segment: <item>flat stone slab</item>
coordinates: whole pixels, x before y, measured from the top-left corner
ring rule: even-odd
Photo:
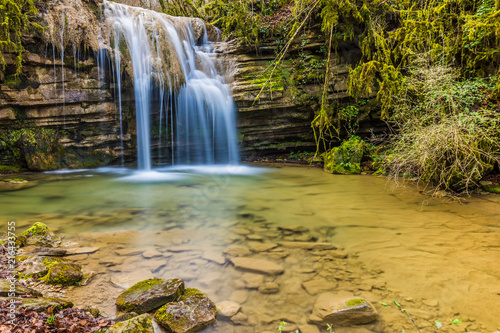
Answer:
[[[176,278],[167,280],[159,279],[149,279],[137,283],[119,295],[115,303],[120,311],[127,312],[135,312],[140,314],[148,312],[154,309],[158,308],[167,303],[175,300],[183,294],[185,288],[182,280]]]
[[[172,302],[165,305],[158,310],[155,314],[156,321],[169,332],[176,333],[190,333],[197,332],[207,327],[215,322],[216,318],[216,305],[207,297],[203,295],[193,295],[179,302]]]
[[[214,262],[220,265],[221,265],[225,264],[226,260],[224,257],[224,256],[217,252],[213,251],[205,251],[204,253],[203,251],[202,257],[203,259]]]
[[[337,282],[335,281],[329,281],[323,278],[315,278],[315,279],[305,282],[302,283],[302,285],[307,292],[311,295],[313,295],[317,294],[321,292],[332,290],[337,286]]]
[[[332,244],[330,243],[320,242],[304,242],[296,241],[298,242],[286,241],[285,241],[277,243],[281,246],[285,247],[302,249],[307,250],[333,250],[337,248]]]
[[[231,258],[231,262],[235,265],[236,268],[248,271],[266,274],[269,275],[278,275],[284,272],[284,267],[278,264],[265,260],[249,258],[239,257]]]
[[[13,299],[15,304],[16,304],[16,308],[21,308],[26,309],[33,310],[37,312],[41,312],[45,311],[51,307],[55,313],[56,312],[66,308],[73,308],[73,303],[59,299],[49,298],[28,298],[6,297],[0,297],[0,302],[9,301]]]
[[[35,290],[19,285],[15,283],[13,284],[8,280],[4,279],[0,279],[0,297],[8,297],[9,295],[13,295],[13,297],[28,295],[33,295],[31,296],[39,297],[43,295],[39,292]]]
[[[99,247],[81,247],[77,248],[68,248],[66,254],[67,255],[75,255],[86,254],[90,254],[94,253],[99,250]]]
[[[372,322],[378,318],[378,314],[372,304],[365,299],[358,297],[349,297],[341,296],[331,293],[323,293],[318,298],[314,306],[311,318],[319,318],[314,322],[318,324],[325,323],[333,323],[339,326],[347,326],[364,324]]]

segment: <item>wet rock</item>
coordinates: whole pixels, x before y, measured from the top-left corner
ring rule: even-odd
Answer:
[[[279,286],[277,283],[271,282],[266,282],[258,288],[259,292],[263,294],[274,294],[279,292]]]
[[[323,293],[318,298],[314,306],[311,319],[314,321],[314,316],[320,319],[319,323],[316,318],[315,323],[319,324],[328,323],[333,323],[339,326],[346,326],[364,324],[372,322],[376,320],[378,316],[377,312],[373,306],[365,299],[352,297],[348,298],[330,293]]]
[[[165,305],[158,310],[155,314],[156,321],[169,332],[178,333],[190,333],[199,331],[209,326],[215,322],[216,310],[216,305],[207,297],[202,295],[189,296],[185,300],[178,302],[172,302]]]
[[[133,256],[138,255],[144,252],[145,250],[143,249],[131,248],[128,248],[124,249],[116,250],[115,253],[120,256]]]
[[[43,281],[50,284],[73,285],[81,280],[83,276],[81,265],[75,263],[61,262],[55,264],[50,267],[46,276],[42,278]]]
[[[65,250],[67,250],[66,255],[72,255],[91,254],[97,252],[99,249],[99,247],[81,247],[77,248],[69,248]]]
[[[45,311],[50,308],[52,308],[54,312],[67,308],[73,307],[73,303],[59,299],[49,298],[34,298],[0,297],[0,302],[8,301],[12,299],[18,308],[33,310],[37,312],[41,312]]]
[[[438,302],[437,300],[431,299],[426,299],[422,300],[422,303],[428,306],[433,307],[437,307],[439,303]]]
[[[222,252],[230,257],[242,257],[250,255],[251,253],[247,248],[240,246],[230,246]]]
[[[153,275],[150,270],[142,269],[134,272],[110,277],[110,283],[115,286],[120,288],[127,289],[131,287],[137,283],[146,279],[152,279]]]
[[[19,235],[27,237],[36,236],[53,236],[53,234],[45,224],[40,222],[37,222],[33,224],[34,225]]]
[[[273,249],[278,247],[278,244],[272,243],[261,243],[263,244],[258,244],[251,247],[250,250],[250,251],[255,252],[266,252]]]
[[[302,282],[300,278],[296,277],[292,277],[285,280],[283,284],[283,289],[284,293],[289,294],[299,294],[302,289]]]
[[[18,296],[33,295],[31,296],[39,297],[43,295],[41,293],[37,291],[17,284],[13,284],[8,280],[4,279],[0,279],[0,297],[8,297],[9,295],[17,297]]]
[[[231,301],[225,301],[217,303],[216,302],[217,312],[217,317],[228,318],[235,316],[241,308],[241,304]]]
[[[319,293],[323,291],[333,290],[337,285],[337,283],[333,281],[329,281],[325,279],[321,278],[315,278],[315,279],[305,282],[302,283],[302,285],[307,292],[311,295],[314,295]]]
[[[320,333],[320,331],[317,326],[311,325],[302,325],[298,327],[300,328],[299,329],[300,333]]]
[[[278,275],[283,273],[284,269],[281,265],[265,260],[249,258],[236,257],[231,259],[231,261],[238,269],[250,271],[270,275]]]
[[[246,238],[251,241],[262,241],[265,239],[262,236],[254,234],[249,234],[251,235],[247,235]]]
[[[179,279],[175,278],[167,280],[159,279],[149,279],[137,283],[119,295],[115,303],[119,310],[125,312],[136,312],[140,314],[150,311],[176,299],[182,295],[184,291],[184,282]]]
[[[89,271],[91,272],[84,272],[83,275],[80,286],[85,286],[89,284],[97,275],[97,272],[93,271]]]
[[[136,316],[130,319],[123,321],[117,323],[109,328],[106,332],[109,333],[154,333],[154,330],[151,318],[148,314],[141,314],[143,315]]]
[[[248,317],[244,314],[240,312],[235,315],[231,317],[231,320],[234,324],[239,325],[243,325],[247,323],[248,321]]]
[[[249,289],[256,289],[264,283],[264,276],[260,274],[249,273],[246,273],[242,274],[241,279],[244,283],[245,287]]]
[[[337,248],[332,244],[330,243],[320,242],[300,242],[285,241],[277,243],[281,246],[285,247],[301,249],[306,250],[333,250]]]
[[[177,300],[183,300],[187,298],[188,297],[194,296],[196,295],[207,296],[207,294],[203,292],[196,288],[186,288],[183,293],[181,297]]]
[[[128,320],[133,318],[137,316],[138,316],[138,314],[134,312],[128,312],[119,316],[112,320],[116,323]]]

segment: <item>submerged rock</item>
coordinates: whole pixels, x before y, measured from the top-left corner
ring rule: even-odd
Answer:
[[[490,181],[480,181],[479,183],[483,190],[490,193],[495,193],[500,194],[500,186],[497,185]]]
[[[105,332],[109,333],[154,333],[154,329],[151,318],[148,314],[143,314],[138,316],[137,316],[127,320],[119,322],[111,327]]]
[[[318,298],[314,306],[312,315],[309,320],[318,324],[329,323],[338,326],[346,326],[370,323],[371,322],[377,320],[378,314],[373,305],[363,298],[345,297],[329,293],[323,293]]]
[[[141,314],[150,311],[179,298],[183,293],[185,288],[182,280],[176,278],[167,280],[153,278],[137,283],[119,295],[115,303],[119,310],[125,312],[135,312]]]
[[[196,295],[185,298],[183,301],[169,303],[160,308],[155,314],[156,321],[169,332],[178,333],[190,333],[199,331],[207,327],[215,322],[216,310],[216,306],[208,297],[201,295]]]
[[[330,243],[320,242],[316,242],[286,241],[282,241],[284,242],[279,242],[279,245],[283,247],[294,248],[298,249],[311,250],[333,250],[337,248],[332,244]]]
[[[234,317],[232,316],[236,315],[241,308],[241,304],[231,301],[224,301],[216,304],[217,310],[217,315],[218,317],[227,318]]]
[[[79,264],[64,262],[56,263],[50,267],[46,276],[41,279],[48,283],[53,284],[72,285],[78,282],[82,279],[83,275],[82,269]]]
[[[283,273],[284,269],[281,265],[265,260],[249,258],[236,257],[231,259],[231,261],[235,266],[237,268],[244,270],[261,273],[269,275],[278,275]]]

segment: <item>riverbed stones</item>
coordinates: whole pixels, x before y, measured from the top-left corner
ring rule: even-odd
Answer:
[[[50,267],[46,276],[41,279],[46,282],[50,284],[72,285],[78,282],[82,279],[83,275],[81,265],[74,263],[64,262],[60,262],[54,264]]]
[[[151,318],[148,314],[144,314],[137,316],[125,321],[118,322],[118,323],[110,327],[106,332],[109,333],[154,333],[154,329]]]
[[[230,260],[235,266],[237,268],[242,270],[260,273],[270,275],[278,275],[284,272],[284,267],[278,264],[265,260],[260,259],[248,258],[237,257]]]
[[[278,244],[272,243],[263,243],[261,244],[257,244],[251,247],[250,250],[250,251],[255,252],[266,252],[273,249],[278,247]]]
[[[213,251],[207,250],[209,251],[204,251],[202,255],[202,258],[209,261],[214,262],[220,265],[221,265],[225,264],[226,260],[220,253]]]
[[[240,312],[235,315],[231,317],[231,321],[235,324],[238,325],[243,325],[247,323],[248,323],[248,316]]]
[[[365,299],[357,297],[346,297],[343,295],[338,295],[331,293],[322,293],[318,298],[314,306],[310,321],[311,321],[317,324],[332,323],[339,326],[346,326],[364,324],[376,321],[378,314],[372,304]]]
[[[162,253],[157,250],[153,248],[150,248],[148,249],[142,253],[142,256],[146,259],[161,257],[162,257]]]
[[[185,289],[183,281],[177,278],[166,280],[153,278],[137,283],[119,295],[115,303],[119,310],[125,312],[135,312],[141,314],[150,311],[176,299],[182,295]]]
[[[335,250],[336,248],[333,244],[324,242],[310,242],[290,241],[284,241],[277,243],[281,246],[291,248],[306,250]]]
[[[241,276],[241,280],[243,281],[246,288],[249,289],[256,289],[260,287],[264,282],[264,276],[260,274],[250,273],[243,273]]]
[[[127,289],[139,282],[145,280],[154,278],[151,271],[147,269],[140,269],[142,270],[137,270],[133,272],[116,276],[112,276],[110,279],[110,283],[115,286],[120,288]]]
[[[234,245],[226,248],[223,252],[225,254],[230,257],[242,257],[250,255],[251,253],[246,247],[235,245]]]
[[[217,316],[220,317],[225,318],[229,318],[237,314],[240,309],[241,309],[241,305],[238,303],[231,301],[224,301],[222,302],[216,303],[217,312]]]
[[[155,318],[157,322],[169,332],[178,333],[191,333],[199,331],[209,326],[215,322],[216,310],[215,304],[207,297],[203,295],[193,295],[179,302],[172,302],[166,304],[155,313]]]
[[[335,281],[329,281],[323,278],[316,278],[309,281],[303,282],[302,285],[305,290],[311,295],[314,295],[319,293],[323,291],[327,291],[332,290],[337,286],[337,282]]]

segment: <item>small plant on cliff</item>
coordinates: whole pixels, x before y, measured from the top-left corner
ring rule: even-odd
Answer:
[[[37,14],[38,10],[35,6],[36,0],[0,0],[0,67],[3,71],[6,65],[6,62],[2,52],[13,52],[17,53],[16,62],[16,75],[21,74],[22,64],[22,54],[24,50],[21,39],[23,34],[33,28],[40,30],[44,30],[41,26],[33,21],[35,15]]]

